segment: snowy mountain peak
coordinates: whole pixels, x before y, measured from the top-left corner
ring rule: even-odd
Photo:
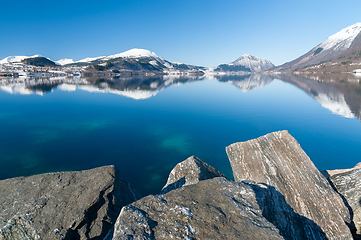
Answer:
[[[343,29],[335,34],[326,39],[325,41],[316,47],[317,48],[323,48],[323,50],[331,49],[332,48],[335,50],[344,50],[348,48],[349,48],[353,41],[356,37],[361,31],[361,22],[360,22]]]
[[[292,71],[296,69],[300,69],[327,62],[331,61],[336,62],[344,61],[344,59],[349,59],[350,62],[359,63],[358,57],[352,54],[361,50],[361,22],[352,25],[343,29],[336,33],[330,36],[323,42],[312,49],[303,55],[292,61],[286,63],[274,69],[274,71]]]
[[[133,49],[126,51],[122,53],[117,54],[106,57],[108,59],[121,58],[119,57],[126,58],[131,58],[146,57],[159,58],[155,53],[145,49],[141,49],[133,48]]]
[[[20,62],[25,59],[29,58],[42,57],[41,55],[35,55],[33,56],[10,56],[5,58],[0,61],[0,64],[11,63]]]
[[[265,71],[275,66],[269,61],[265,59],[261,58],[249,54],[245,54],[243,55],[233,62],[228,65],[233,65],[237,66],[241,65],[251,69],[252,72],[256,72]]]
[[[61,59],[57,61],[54,62],[58,65],[64,66],[62,65],[65,65],[75,63],[73,60],[74,59],[70,59],[64,58],[65,59]]]
[[[132,58],[149,57],[157,59],[162,59],[153,52],[150,51],[145,49],[141,49],[133,48],[133,49],[120,53],[108,56],[104,56],[89,58],[87,58],[77,61],[77,63],[85,63],[99,60],[104,61],[120,58]]]

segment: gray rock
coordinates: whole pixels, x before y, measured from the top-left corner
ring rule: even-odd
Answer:
[[[41,240],[41,238],[37,232],[37,231],[27,215],[21,215],[19,216],[15,216],[9,220],[7,224],[2,228],[0,230],[0,239],[5,240]]]
[[[321,171],[322,174],[327,178],[328,178],[334,175],[347,172],[357,169],[360,169],[361,167],[361,162],[357,164],[356,165],[356,166],[352,168],[348,169],[341,169],[331,170],[327,170]]]
[[[185,186],[195,184],[202,180],[210,179],[216,177],[226,177],[222,173],[208,164],[202,161],[196,157],[192,156],[179,163],[172,169],[167,181],[166,185],[162,188],[161,195],[175,189]]]
[[[273,187],[263,184],[258,184],[252,181],[238,182],[230,181],[224,178],[213,178],[174,190],[162,195],[155,196],[151,195],[143,198],[123,208],[116,222],[113,233],[109,234],[107,239],[186,239],[296,239],[326,239],[325,235],[317,225],[294,212],[292,208],[287,204],[283,196]],[[308,229],[301,228],[301,222],[307,222]]]
[[[103,239],[106,234],[113,225],[122,207],[137,199],[128,183],[121,179],[119,175],[119,171],[113,166],[106,166],[85,171],[50,173],[26,177],[13,178],[0,181],[0,227],[5,226],[10,218],[16,215],[27,215],[29,219],[42,239]]]
[[[361,239],[361,168],[355,168],[355,169],[341,173],[330,176],[329,180],[333,185],[337,191],[344,199],[346,204],[349,208],[355,228],[355,232],[357,239]]]
[[[352,239],[351,233],[345,222],[350,223],[350,216],[348,211],[341,198],[332,188],[325,177],[319,172],[307,155],[302,149],[297,141],[286,131],[281,131],[268,134],[259,138],[245,142],[236,143],[229,146],[226,149],[232,168],[235,180],[240,181],[247,179],[268,184],[275,187],[285,198],[288,204],[293,208],[295,212],[317,224],[327,236],[328,239]]]

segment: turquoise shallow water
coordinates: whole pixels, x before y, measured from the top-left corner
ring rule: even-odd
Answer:
[[[346,118],[333,112],[303,90],[289,83],[276,79],[267,81],[255,87],[240,87],[235,79],[218,80],[204,79],[200,81],[191,81],[162,88],[151,97],[143,100],[137,100],[110,92],[99,92],[83,90],[79,87],[69,89],[59,86],[44,95],[30,94],[31,95],[11,94],[5,91],[0,91],[0,179],[56,171],[82,170],[104,165],[113,164],[120,170],[122,177],[143,194],[158,193],[165,183],[171,169],[179,162],[192,155],[199,157],[232,179],[232,171],[224,148],[230,144],[255,138],[273,131],[288,130],[298,141],[320,170],[352,167],[361,160],[361,124],[357,118]],[[245,83],[243,77],[238,83]],[[153,83],[153,90],[157,89]]]

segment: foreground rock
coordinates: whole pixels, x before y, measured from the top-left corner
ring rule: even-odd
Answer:
[[[359,163],[356,167],[351,170],[347,171],[341,171],[342,173],[332,175],[329,178],[330,181],[339,194],[344,198],[346,204],[349,208],[355,228],[355,237],[361,240],[361,169],[359,168],[360,164]]]
[[[264,183],[275,187],[285,198],[287,203],[293,208],[295,212],[311,220],[318,225],[327,236],[328,239],[353,239],[350,231],[345,222],[350,223],[349,211],[344,204],[341,198],[332,188],[325,177],[320,173],[295,139],[286,131],[281,131],[268,134],[259,138],[245,142],[236,143],[229,146],[226,149],[233,170],[235,181],[241,181],[246,179]]]
[[[128,184],[120,178],[118,170],[113,166],[107,166],[86,171],[51,173],[38,175],[27,177],[19,177],[0,181],[0,239],[39,239],[40,236],[43,239],[103,239],[114,223],[122,207],[136,200],[136,197]],[[20,234],[24,234],[24,237],[16,237]]]
[[[294,212],[290,206],[286,203],[284,197],[272,187],[264,184],[258,184],[252,181],[236,182],[230,181],[224,178],[213,178],[174,190],[162,195],[145,197],[123,208],[117,220],[114,232],[109,235],[107,239],[230,239],[326,239],[325,235],[317,225]],[[304,229],[300,223],[305,220],[309,229]]]
[[[0,229],[0,239],[13,240],[40,240],[41,238],[31,221],[29,217],[26,215],[22,215],[20,216],[16,216],[12,217],[4,227]]]
[[[208,164],[193,156],[192,156],[182,162],[177,164],[172,170],[169,176],[166,184],[163,188],[161,192],[163,194],[175,189],[185,186],[195,184],[202,180],[210,179],[216,177],[226,177],[216,169]]]

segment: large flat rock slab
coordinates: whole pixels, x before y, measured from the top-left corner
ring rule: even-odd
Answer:
[[[103,239],[109,230],[114,224],[119,213],[122,207],[136,200],[136,197],[128,183],[121,179],[119,172],[114,166],[106,166],[85,171],[50,173],[31,176],[8,179],[0,181],[0,239],[9,239],[19,233],[26,235],[23,226],[34,226],[34,231],[29,232],[34,236],[38,235],[43,239]],[[11,228],[17,231],[12,233]],[[7,236],[3,236],[6,232]]]
[[[326,239],[326,236],[318,226],[311,221],[297,214],[293,210],[286,202],[283,196],[273,187],[263,184],[259,184],[252,181],[238,182],[230,181],[224,178],[217,177],[179,188],[162,195],[151,195],[143,198],[123,208],[114,227],[114,231],[109,234],[106,239],[183,239],[250,239],[254,240],[261,239]]]
[[[166,184],[163,188],[161,192],[163,194],[175,189],[185,186],[195,184],[203,180],[210,179],[216,177],[226,177],[216,169],[193,155],[185,160],[179,163],[172,169],[170,173]]]
[[[227,147],[226,149],[232,168],[235,181],[250,180],[267,184],[275,187],[285,198],[287,203],[293,208],[295,212],[311,220],[319,226],[329,239],[352,239],[351,233],[345,222],[350,223],[350,217],[349,212],[340,196],[334,191],[326,179],[315,166],[296,140],[286,131],[281,131],[268,134],[256,139],[244,142],[235,143]]]

